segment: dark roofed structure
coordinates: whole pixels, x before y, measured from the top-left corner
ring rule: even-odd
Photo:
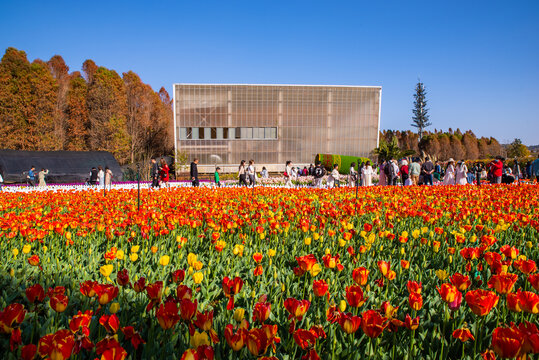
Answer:
[[[110,152],[102,151],[30,151],[8,150],[0,150],[0,166],[4,179],[4,183],[10,183],[25,182],[27,173],[32,165],[36,167],[36,174],[43,168],[48,169],[47,183],[63,183],[84,182],[89,176],[90,171],[92,167],[103,166],[108,166],[113,173],[113,180],[117,181],[122,179],[122,171],[118,163],[114,157]]]

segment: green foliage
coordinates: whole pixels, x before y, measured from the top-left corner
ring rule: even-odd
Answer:
[[[530,152],[528,148],[523,144],[522,143],[520,139],[514,139],[514,140],[509,146],[507,150],[507,156],[512,158],[517,157],[525,157],[530,155]]]
[[[378,158],[379,161],[386,161],[392,159],[397,159],[415,154],[415,151],[411,150],[402,150],[399,146],[397,138],[394,135],[389,142],[382,138],[380,140],[379,147],[375,148],[373,152]]]
[[[414,99],[414,105],[412,121],[411,127],[417,127],[420,140],[423,136],[423,132],[426,127],[432,125],[429,119],[427,104],[426,95],[426,91],[423,82],[418,82],[415,89]]]

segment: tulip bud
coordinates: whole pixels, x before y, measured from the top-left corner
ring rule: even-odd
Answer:
[[[115,302],[110,305],[109,310],[111,314],[116,314],[118,312],[120,308],[120,304],[116,302]]]
[[[339,309],[342,313],[343,312],[346,310],[346,302],[343,300],[341,300],[339,304]]]
[[[236,308],[234,312],[234,320],[239,323],[244,319],[244,315],[245,311],[243,308]]]

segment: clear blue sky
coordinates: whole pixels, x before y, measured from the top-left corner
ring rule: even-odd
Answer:
[[[494,136],[504,143],[518,137],[527,145],[539,144],[539,1],[456,0],[448,1],[315,1],[311,0],[297,1],[127,1],[5,1],[0,2],[0,52],[11,46],[26,51],[30,60],[37,58],[45,60],[56,54],[61,54],[72,70],[79,70],[84,60],[90,58],[100,65],[122,72],[133,70],[155,89],[164,86],[170,92],[173,83],[271,83],[378,85],[383,87],[381,125],[383,129],[410,129],[413,89],[419,76],[427,86],[432,129],[471,129],[479,136]]]

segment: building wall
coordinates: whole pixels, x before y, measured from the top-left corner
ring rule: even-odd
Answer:
[[[379,87],[276,85],[218,85],[174,84],[175,142],[177,150],[187,152],[190,159],[198,156],[201,164],[238,164],[242,160],[254,159],[257,164],[283,164],[287,159],[298,165],[312,163],[316,154],[322,153],[368,157],[378,143],[381,91]]]

